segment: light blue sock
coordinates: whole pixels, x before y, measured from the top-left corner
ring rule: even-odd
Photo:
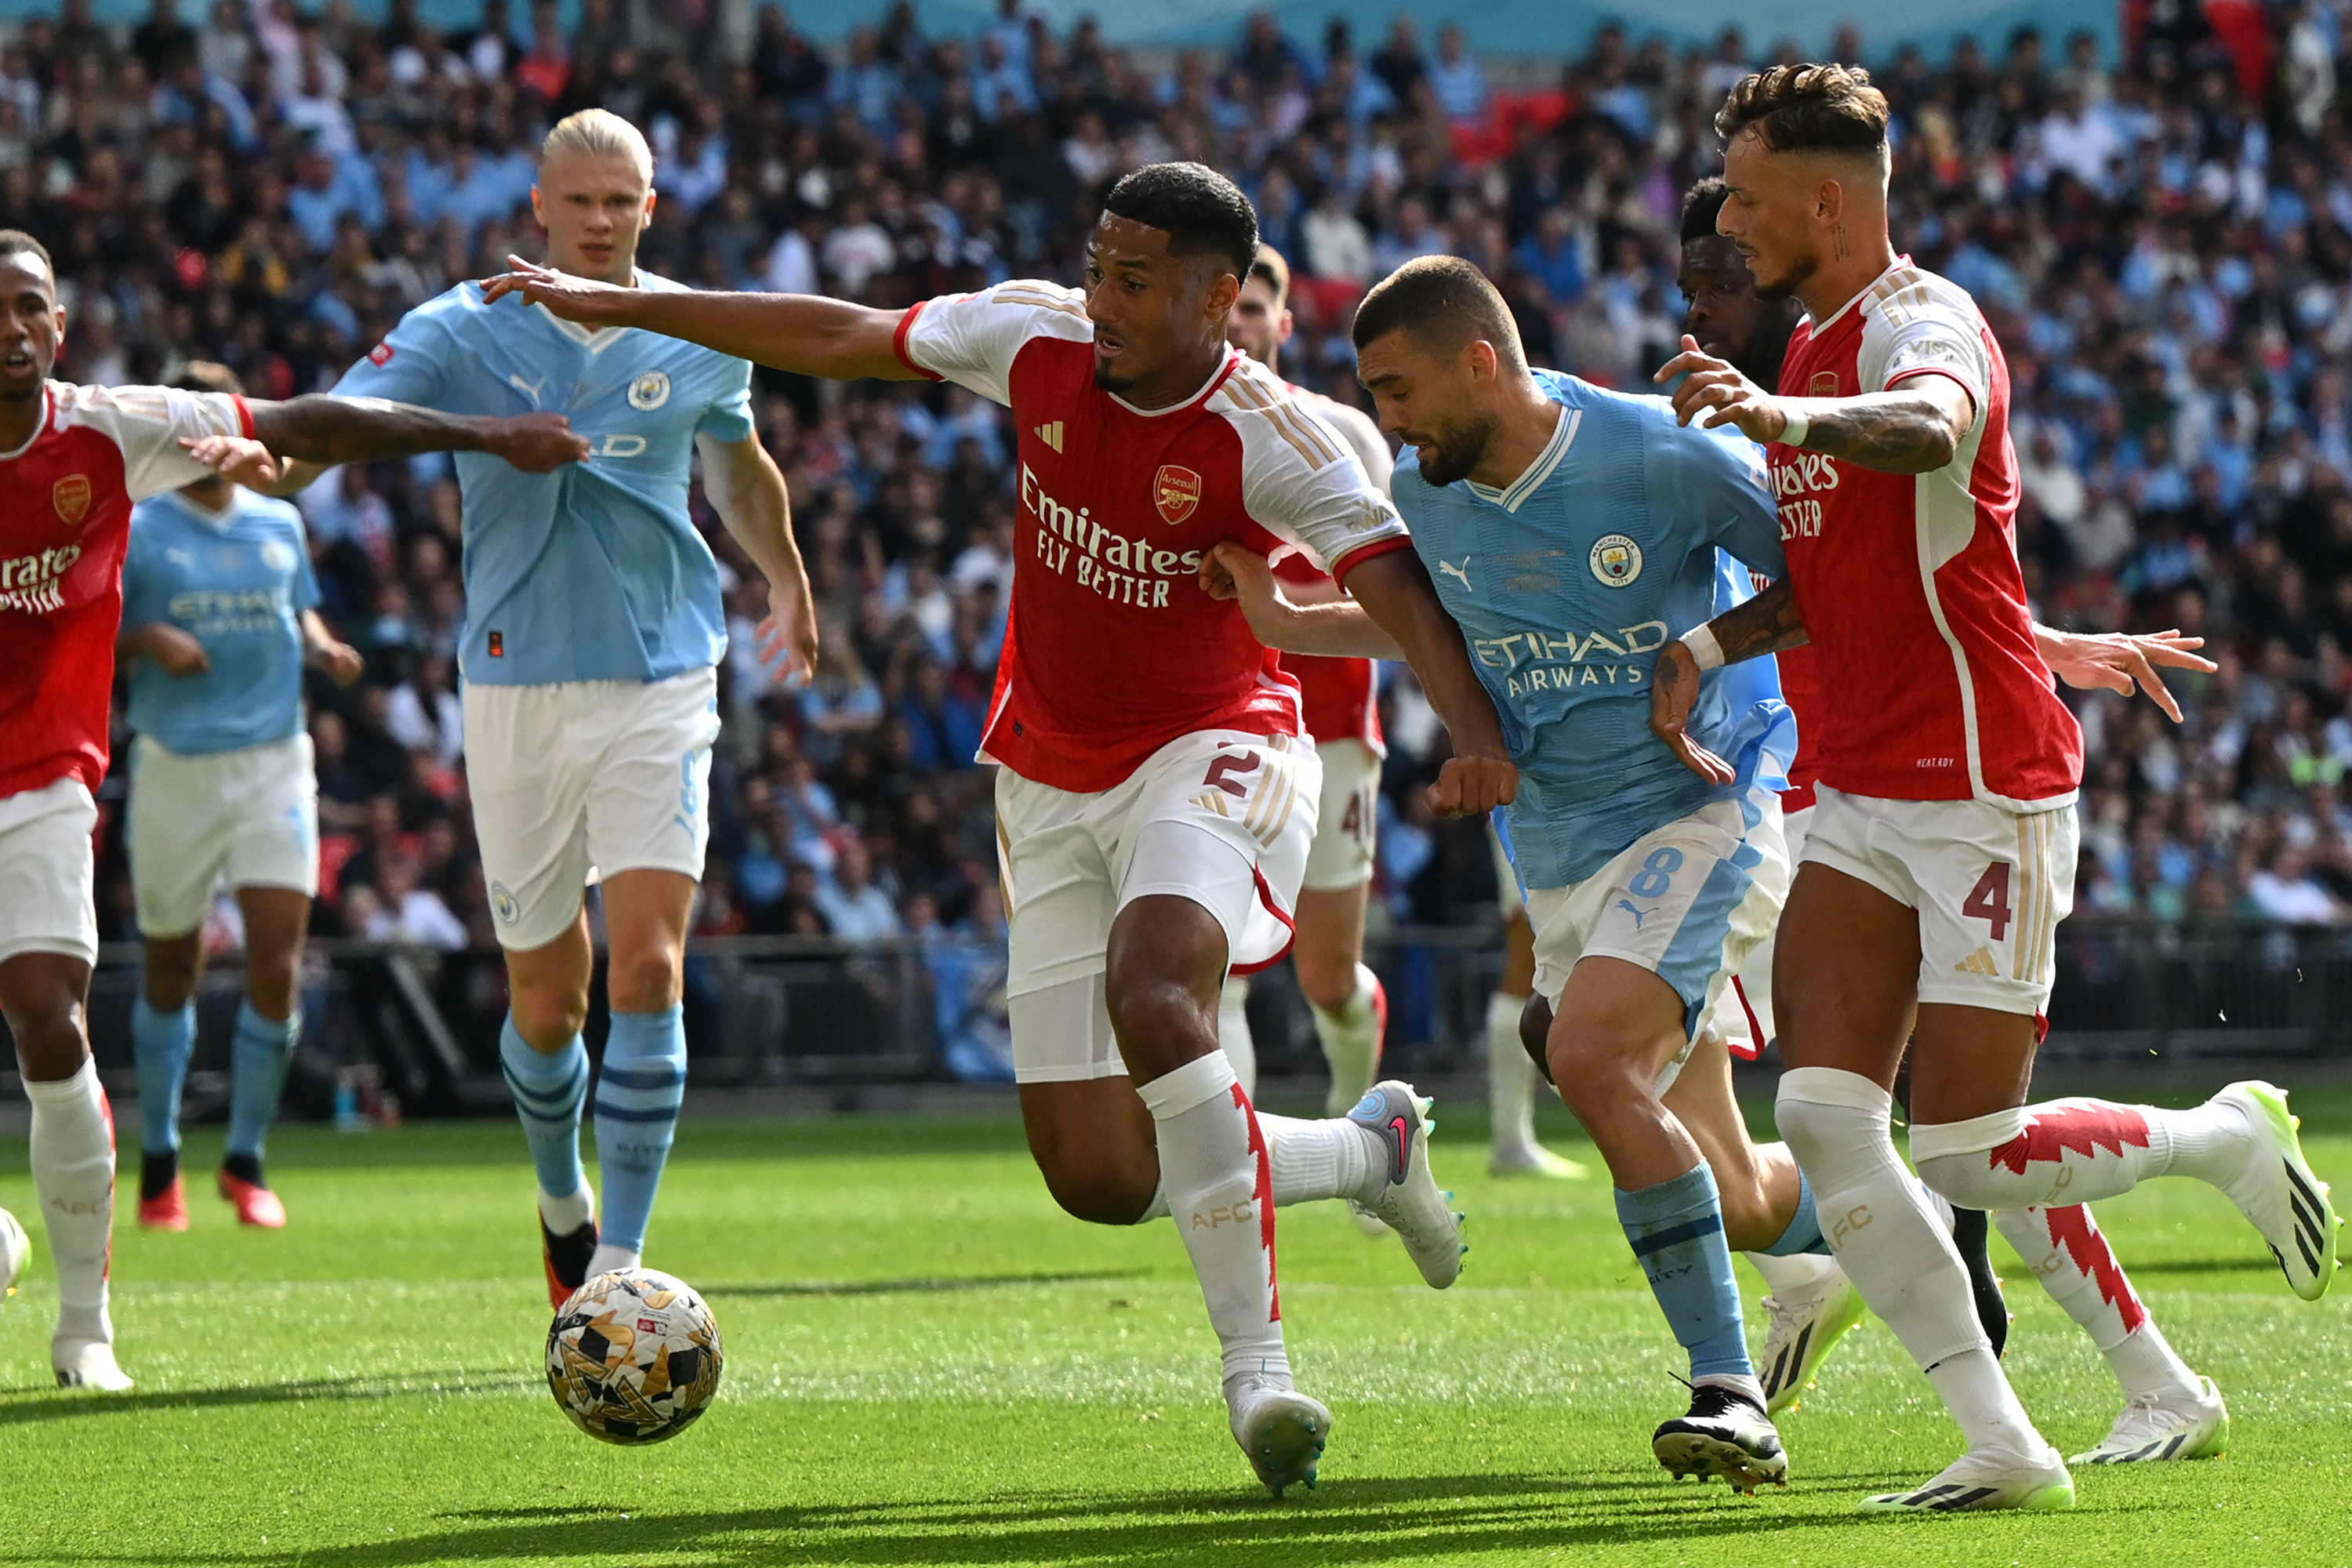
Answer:
[[[540,1188],[552,1198],[568,1198],[585,1187],[585,1175],[579,1151],[578,1130],[588,1084],[589,1068],[585,1047],[576,1035],[562,1050],[544,1054],[532,1048],[517,1032],[510,1013],[503,1024],[500,1040],[501,1065],[531,1152]]]
[[[1780,1257],[1805,1254],[1828,1255],[1831,1251],[1819,1225],[1810,1184],[1801,1170],[1798,1205],[1791,1220],[1780,1237],[1769,1247],[1760,1249],[1764,1255]]]
[[[247,1001],[239,1006],[232,1048],[232,1087],[226,1154],[261,1158],[268,1131],[277,1113],[286,1071],[300,1033],[300,1015],[298,1008],[283,1022],[273,1022],[261,1016]]]
[[[1621,1224],[1676,1339],[1689,1352],[1693,1380],[1712,1375],[1753,1375],[1744,1336],[1740,1300],[1723,1230],[1718,1191],[1710,1169],[1703,1163],[1679,1177],[1632,1192],[1618,1190],[1614,1195]]]
[[[659,1013],[614,1013],[595,1095],[596,1131],[604,1209],[599,1244],[640,1253],[667,1155],[672,1144],[686,1078],[687,1057],[682,1005]]]
[[[178,1124],[183,1083],[194,1042],[195,1011],[193,1000],[173,1013],[158,1012],[142,995],[134,1002],[132,1028],[137,1082],[142,1122],[142,1152],[153,1154],[177,1152],[181,1143]]]

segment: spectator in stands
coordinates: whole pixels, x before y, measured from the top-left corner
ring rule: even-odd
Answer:
[[[1474,125],[1485,120],[1488,95],[1484,75],[1467,46],[1465,35],[1458,23],[1448,22],[1440,28],[1436,60],[1427,68],[1426,76],[1445,115],[1458,124]]]
[[[818,883],[814,900],[833,934],[855,942],[874,942],[897,935],[903,928],[891,897],[872,880],[872,862],[862,839],[853,836],[843,844],[834,862],[831,876]]]

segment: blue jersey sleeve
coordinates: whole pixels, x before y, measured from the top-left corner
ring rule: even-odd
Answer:
[[[163,605],[158,601],[152,527],[143,526],[139,509],[134,509],[127,542],[121,577],[122,611],[121,625],[126,628],[164,618]]]
[[[292,606],[298,616],[306,612],[316,609],[320,602],[320,595],[307,542],[307,533],[299,512],[289,507],[287,530],[288,539],[295,552],[296,565],[291,588]]]
[[[406,314],[374,349],[350,368],[332,390],[338,395],[381,398],[425,407],[441,407],[447,391],[448,333],[429,305]]]
[[[709,435],[721,443],[738,444],[751,437],[755,432],[749,395],[751,367],[749,362],[738,360],[730,384],[730,389],[711,400],[697,426],[697,435]]]
[[[1761,450],[1734,429],[1710,431],[1668,426],[1665,435],[1671,517],[1687,517],[1704,528],[1703,537],[1733,557],[1774,580],[1786,574],[1777,509],[1769,488]]]

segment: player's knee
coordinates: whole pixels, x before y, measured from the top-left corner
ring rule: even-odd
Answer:
[[[142,979],[142,994],[149,1006],[160,1013],[173,1013],[185,1005],[193,993],[197,976],[196,967],[193,961],[182,962],[175,955],[161,958],[152,953],[146,959]]]
[[[677,1004],[682,994],[683,954],[681,946],[664,941],[611,952],[607,978],[607,990],[611,1006],[615,1012],[636,1013],[661,1012]]]
[[[60,989],[55,993],[15,999],[6,1016],[23,1077],[35,1081],[57,1081],[74,1076],[89,1053],[79,1003],[69,992]]]
[[[1654,1098],[1651,1076],[1643,1072],[1633,1046],[1607,1031],[1580,1027],[1551,1031],[1547,1058],[1552,1079],[1571,1109],[1590,1126],[1591,1114],[1603,1115],[1632,1101]]]
[[[290,952],[249,958],[247,977],[247,998],[255,1009],[264,1016],[277,1021],[290,1016],[299,983],[299,965],[298,957]]]
[[[589,1002],[584,992],[572,992],[568,986],[516,986],[510,996],[510,1009],[516,1032],[535,1049],[544,1052],[562,1048],[581,1033],[586,1020]]]
[[[1327,1013],[1345,1008],[1354,998],[1357,986],[1356,963],[1350,955],[1314,954],[1302,948],[1294,952],[1296,973],[1300,990],[1310,1005]]]
[[[1958,1207],[1992,1211],[2019,1205],[2015,1183],[2002,1179],[2009,1175],[2006,1167],[1979,1152],[1915,1156],[1915,1166],[1922,1183]]]

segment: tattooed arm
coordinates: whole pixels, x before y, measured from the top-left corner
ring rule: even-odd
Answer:
[[[1935,471],[1950,464],[1975,419],[1974,397],[1960,382],[1942,374],[1909,375],[1898,387],[1849,398],[1780,397],[1765,391],[1731,364],[1704,353],[1686,335],[1683,352],[1655,374],[1658,384],[1683,376],[1671,397],[1679,423],[1712,428],[1729,424],[1758,443],[1784,440],[1793,416],[1807,422],[1801,446],[1879,471],[1913,474]]]
[[[1729,764],[1690,738],[1685,729],[1700,693],[1703,668],[1691,642],[1712,643],[1707,667],[1737,662],[1806,645],[1809,637],[1788,580],[1783,577],[1744,603],[1709,620],[1703,627],[1665,644],[1654,672],[1649,728],[1687,768],[1716,784],[1728,783],[1735,774]]]

